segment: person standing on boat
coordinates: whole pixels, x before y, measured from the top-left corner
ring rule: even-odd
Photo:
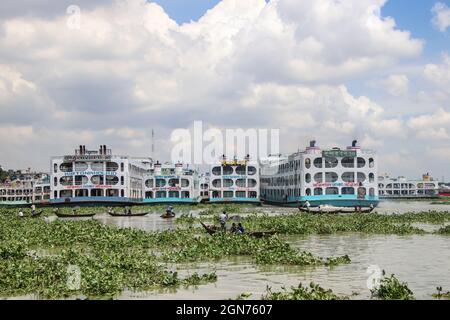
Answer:
[[[305,205],[308,211],[310,210],[310,206],[311,206],[308,200],[306,200]]]
[[[31,206],[31,212],[33,216],[36,214],[36,207],[33,203]]]
[[[219,219],[220,223],[222,229],[224,230],[226,229],[226,225],[227,215],[225,211],[223,211],[221,215],[220,213]]]

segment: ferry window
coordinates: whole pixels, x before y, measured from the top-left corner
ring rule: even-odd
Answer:
[[[106,165],[106,171],[117,171],[119,166],[118,165],[117,163],[113,162],[107,162]]]
[[[237,179],[236,181],[236,185],[239,187],[246,187],[246,180],[244,179]]]
[[[60,166],[60,170],[63,172],[72,172],[73,170],[73,164],[71,163],[62,163]],[[55,172],[57,172],[56,163],[55,165]]]
[[[354,195],[355,193],[355,189],[352,187],[345,187],[341,189],[341,193],[344,195]]]
[[[314,181],[318,183],[322,183],[323,181],[323,173],[319,172],[321,173],[316,173],[314,176]]]
[[[110,175],[106,176],[106,185],[114,185],[118,184],[119,180],[120,179],[116,176],[115,176]]]
[[[233,174],[233,167],[231,166],[227,166],[229,165],[223,167],[223,174],[225,175],[229,175]]]
[[[248,187],[251,188],[255,187],[257,185],[257,181],[254,179],[248,179]]]
[[[308,158],[306,158],[305,161],[305,168],[309,169],[311,166],[311,160]]]
[[[369,182],[374,182],[375,178],[374,174],[372,173],[370,173],[369,176]]]
[[[221,186],[221,180],[219,179],[214,180],[212,181],[212,185],[217,188],[220,188]]]
[[[374,167],[375,163],[373,158],[370,158],[369,161],[369,167],[372,168]]]
[[[234,183],[232,179],[224,179],[223,182],[223,187],[229,187],[233,186]]]
[[[384,188],[384,184],[379,184],[379,188]]]
[[[119,190],[115,189],[107,189],[106,192],[106,196],[109,197],[118,197],[119,195]]]
[[[364,199],[366,194],[366,189],[363,187],[359,187],[358,190],[358,198]]]
[[[185,188],[188,187],[189,187],[190,183],[191,182],[187,179],[181,179],[181,187]]]
[[[325,167],[328,168],[333,168],[337,167],[338,163],[338,162],[337,158],[332,157],[330,158],[325,158]]]
[[[85,162],[76,162],[75,165],[75,171],[86,171],[88,168],[88,164]]]
[[[145,192],[145,197],[146,199],[150,199],[153,198],[153,193],[152,191],[149,191]]]
[[[176,187],[178,186],[180,182],[179,179],[169,179],[169,182],[168,180],[169,187]]]
[[[357,160],[357,167],[359,168],[363,168],[366,164],[366,162],[364,158],[362,158],[358,157]]]
[[[248,169],[248,175],[255,175],[257,173],[257,169],[255,167],[251,166],[249,166]]]
[[[345,182],[354,182],[354,172],[344,172],[342,175],[342,180]]]
[[[157,191],[156,194],[156,198],[166,198],[166,191]]]
[[[321,188],[315,188],[314,191],[314,195],[323,195],[323,189]]]
[[[233,191],[224,191],[223,193],[223,197],[226,198],[233,198]]]
[[[333,172],[326,172],[325,175],[325,182],[336,182],[338,180],[338,176],[337,173]]]
[[[239,166],[237,166],[236,169],[236,173],[239,175],[245,175],[246,173],[246,167],[241,165]]]
[[[121,170],[122,173],[124,170],[124,164],[123,162],[120,164]]]
[[[221,167],[214,167],[212,170],[213,175],[221,175]]]
[[[249,198],[257,198],[257,192],[255,191],[250,191],[249,194]]]
[[[95,185],[103,185],[104,183],[104,177],[99,175],[96,175],[91,177],[91,182]]]
[[[145,186],[148,188],[153,188],[154,184],[154,180],[152,179],[147,179],[145,182]]]
[[[357,175],[357,182],[364,182],[366,179],[366,175],[364,173],[360,172],[358,172]]]
[[[306,196],[311,196],[311,190],[312,189],[308,188],[306,190]]]
[[[220,198],[221,196],[221,192],[219,191],[213,191],[212,193],[212,197],[215,198]]]
[[[327,187],[325,191],[326,195],[335,195],[339,194],[339,189],[335,187],[329,187],[328,189]]]
[[[169,198],[179,198],[179,192],[177,191],[169,191]]]
[[[314,160],[314,166],[317,168],[321,168],[323,167],[322,158],[317,158],[315,159]]]
[[[57,193],[57,191],[54,191],[54,197],[55,199],[58,198]]]
[[[121,183],[121,185],[124,185],[124,177],[122,176],[120,177]]]
[[[88,197],[88,191],[90,190],[84,189],[77,189],[79,190],[75,190],[75,197]]]
[[[388,188],[392,188],[392,184],[389,184],[385,187]]]
[[[369,191],[369,196],[373,197],[374,195],[375,197],[375,189],[374,188],[370,188]]]
[[[163,179],[156,179],[156,187],[164,187],[166,185],[166,181]]]
[[[190,198],[190,192],[188,191],[182,191],[181,194],[181,198]]]
[[[354,168],[354,158],[348,157],[344,157],[341,161],[342,166],[346,168]]]
[[[311,181],[311,174],[307,173],[305,176],[305,181],[306,183],[310,183]]]
[[[205,184],[201,184],[201,188],[205,190],[208,189],[209,185],[208,187],[208,184],[203,183]]]
[[[68,186],[73,185],[73,177],[69,176],[65,176],[60,178],[60,184],[64,186]]]
[[[72,190],[61,190],[60,193],[60,197],[63,198],[72,197]]]
[[[54,173],[57,173],[57,165],[55,162],[54,167]]]
[[[57,186],[58,184],[58,182],[57,177],[54,177],[54,186]]]
[[[245,198],[246,196],[246,192],[244,191],[236,191],[236,197],[239,198]]]
[[[101,189],[91,189],[91,197],[102,197],[103,195],[103,190]]]

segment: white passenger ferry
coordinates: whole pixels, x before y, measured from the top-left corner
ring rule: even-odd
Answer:
[[[174,164],[168,163],[163,164],[156,162],[145,174],[145,196],[143,200],[144,203],[165,203],[194,204],[200,202],[199,183],[199,177],[197,171],[186,166],[181,163]]]
[[[390,199],[413,198],[428,198],[439,197],[440,183],[428,174],[422,175],[422,180],[412,180],[402,176],[396,178],[392,177],[387,174],[380,175],[378,178],[379,186],[379,194],[381,199]]]
[[[251,162],[249,156],[242,160],[235,159],[228,161],[224,155],[217,165],[212,166],[210,174],[209,199],[209,202],[214,203],[222,203],[226,202],[239,203],[247,203],[260,204],[259,194],[259,165],[255,162]]]
[[[0,184],[0,206],[24,206],[34,204],[48,204],[50,196],[50,187],[48,174],[42,173],[29,173],[21,175],[21,177],[13,181],[8,180],[4,183]]]
[[[313,207],[327,205],[337,207],[354,207],[358,206],[365,207],[376,206],[379,201],[377,176],[377,156],[373,150],[364,150],[357,146],[357,141],[353,141],[352,145],[345,149],[335,148],[328,150],[323,150],[315,144],[315,141],[311,141],[309,146],[304,151],[295,153],[285,157],[280,155],[274,156],[261,166],[261,198],[264,202],[287,206],[305,206],[307,202]]]

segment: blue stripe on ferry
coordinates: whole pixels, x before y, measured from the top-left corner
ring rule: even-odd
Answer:
[[[260,203],[260,200],[256,198],[236,198],[232,197],[234,198],[211,198],[210,197],[209,202],[247,202],[256,203]]]

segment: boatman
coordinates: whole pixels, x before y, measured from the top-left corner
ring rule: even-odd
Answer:
[[[311,206],[308,200],[306,200],[305,205],[308,211],[310,210],[310,206]]]
[[[35,215],[36,211],[36,207],[33,203],[31,206],[31,212],[33,216]]]
[[[221,215],[220,213],[219,219],[220,223],[222,229],[224,230],[226,229],[226,225],[227,215],[225,211],[223,211]]]

